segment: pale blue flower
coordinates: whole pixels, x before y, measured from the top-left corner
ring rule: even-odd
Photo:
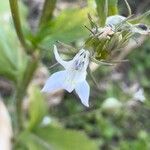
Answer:
[[[126,19],[126,17],[119,15],[113,15],[115,16],[111,16],[107,17],[106,21],[106,25],[109,26],[113,27],[113,28],[120,23]]]
[[[75,90],[81,100],[81,101],[84,105],[88,107],[89,105],[89,97],[90,89],[89,85],[86,80],[87,71],[86,73],[86,71],[89,64],[89,58],[90,54],[87,50],[81,49],[75,56],[72,60],[68,61],[64,61],[59,55],[57,49],[57,48],[54,44],[54,54],[57,61],[63,66],[65,70],[61,71],[59,71],[51,75],[46,82],[42,90],[44,92],[52,92],[60,89],[64,89],[68,91],[69,93]]]
[[[137,90],[133,96],[134,99],[141,102],[144,102],[146,98],[145,99],[144,92],[143,88],[140,88],[138,91]]]
[[[116,27],[117,26],[124,21],[126,22],[121,25],[121,29],[126,29],[128,30],[129,28],[132,33],[136,33],[144,35],[150,34],[150,30],[149,27],[148,27],[144,24],[139,24],[141,23],[137,24],[132,24],[127,21],[125,21],[127,18],[123,16],[119,15],[113,15],[115,16],[111,16],[107,17],[106,22],[106,26],[110,26],[114,31]]]

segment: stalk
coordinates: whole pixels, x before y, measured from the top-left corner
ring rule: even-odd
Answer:
[[[39,24],[40,27],[49,21],[50,21],[53,15],[53,12],[55,8],[56,2],[58,0],[45,0],[42,12]]]
[[[22,31],[20,19],[19,12],[18,4],[18,0],[9,0],[9,1],[11,12],[12,17],[14,25],[18,38],[24,49],[27,53],[30,53],[31,52],[26,42]]]
[[[33,76],[35,72],[37,67],[38,67],[39,57],[39,55],[37,54],[32,56],[31,56],[27,64],[22,80],[21,81],[23,82],[19,82],[18,87],[17,85],[16,102],[16,112],[17,118],[18,130],[20,131],[22,130],[24,126],[24,122],[23,121],[24,119],[22,105],[22,101],[25,95],[29,84],[32,79]]]

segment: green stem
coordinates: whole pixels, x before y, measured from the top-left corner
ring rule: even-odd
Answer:
[[[21,131],[23,127],[23,119],[24,115],[23,117],[22,101],[26,93],[27,88],[30,82],[31,81],[36,69],[38,65],[39,57],[40,56],[34,53],[35,54],[30,57],[25,70],[24,75],[22,79],[17,88],[16,101],[16,106],[17,118],[18,130]]]
[[[44,4],[43,9],[40,20],[39,25],[40,26],[44,25],[46,23],[51,20],[52,16],[53,16],[53,12],[55,8],[56,2],[58,0],[45,0]]]
[[[98,83],[93,75],[91,70],[89,66],[87,72],[88,70],[88,74],[91,78],[93,82],[96,86],[97,89],[100,90]]]
[[[10,7],[13,20],[16,32],[21,44],[22,44],[22,45],[27,53],[30,53],[30,50],[26,42],[22,31],[20,19],[18,5],[18,0],[9,0]]]
[[[22,107],[22,98],[24,94],[22,93],[21,92],[18,88],[16,95],[16,110],[17,124],[17,128],[18,126],[17,130],[20,131],[22,130],[23,126],[23,120]]]
[[[124,0],[127,8],[128,10],[128,16],[131,16],[132,15],[132,11],[129,4],[127,0]]]

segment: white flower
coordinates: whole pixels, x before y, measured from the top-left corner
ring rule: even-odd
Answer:
[[[134,99],[139,101],[144,102],[145,101],[144,90],[142,88],[140,89],[136,92],[135,93],[133,97]]]
[[[72,60],[68,61],[64,61],[59,55],[57,49],[57,48],[54,44],[54,52],[56,60],[66,69],[62,71],[59,71],[51,75],[46,82],[42,90],[44,92],[52,92],[56,90],[63,89],[67,90],[69,93],[73,91],[75,89],[76,92],[84,105],[88,107],[89,105],[89,97],[90,89],[89,85],[86,80],[86,74],[87,74],[86,70],[89,64],[89,58],[90,54],[87,50],[81,49],[75,56]]]
[[[133,25],[131,30],[132,30],[133,33],[138,33],[143,35],[147,35],[150,34],[150,30],[146,25],[142,24],[137,24]]]
[[[47,126],[47,125],[51,124],[52,120],[49,116],[45,116],[42,121],[42,125]]]
[[[119,15],[113,15],[115,16],[111,16],[107,17],[106,21],[106,25],[109,26],[113,27],[113,28],[120,23],[126,19],[126,17]]]
[[[146,25],[142,24],[132,24],[127,21],[121,25],[121,29],[126,29],[128,30],[129,28],[132,33],[136,33],[144,35],[150,34],[150,30]],[[112,28],[114,31],[117,25],[118,25],[126,19],[127,19],[126,17],[119,15],[113,15],[115,16],[111,16],[107,17],[106,22],[106,26],[108,26],[112,27]]]

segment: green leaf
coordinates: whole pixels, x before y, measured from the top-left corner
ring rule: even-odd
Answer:
[[[9,10],[9,1],[3,1],[3,3],[1,3],[0,8],[0,14],[3,13],[7,13],[5,12]]]
[[[41,128],[37,129],[36,132],[39,137],[43,139],[49,143],[51,143],[52,147],[54,147],[58,150],[98,150],[97,144],[91,140],[87,137],[81,132],[70,130],[68,130],[61,128],[49,126],[50,127]]]
[[[15,82],[15,84],[18,80],[20,74],[21,75],[22,70],[24,67],[26,62],[26,58],[25,54],[24,57],[21,49],[19,53],[18,44],[18,43],[15,38],[14,33],[12,30],[10,33],[10,28],[8,29],[8,28],[4,30],[0,25],[0,58],[0,75],[10,80]],[[8,34],[6,31],[6,30],[8,30]]]
[[[43,118],[47,113],[48,108],[47,107],[45,100],[44,102],[44,97],[43,97],[41,92],[37,87],[33,86],[32,86],[29,92],[29,100],[30,104],[29,109],[29,119],[30,117],[29,121],[28,128],[31,130],[38,126],[41,122]]]
[[[25,54],[23,52],[19,44],[18,39],[16,36],[15,30],[13,25],[11,21],[11,17],[9,12],[10,10],[8,1],[5,1],[2,6],[4,6],[2,13],[0,13],[0,75],[12,81],[16,84],[21,77],[23,73],[23,71],[26,65],[27,58]]]
[[[28,131],[23,131],[19,136],[16,144],[15,145],[15,150],[52,150],[51,147],[51,145],[39,137],[35,134]]]
[[[101,26],[105,26],[105,22],[108,15],[108,0],[95,0],[97,9],[97,13],[99,17],[99,25]]]
[[[48,127],[40,128],[42,127],[36,128],[37,129],[33,132],[25,131],[21,133],[22,134],[18,137],[18,141],[17,145],[16,150],[22,150],[24,146],[28,150],[98,150],[98,143],[90,139],[82,132],[77,131],[73,130],[63,129],[65,128],[50,126],[46,126]]]
[[[108,16],[110,16],[118,14],[118,0],[108,0]]]
[[[12,50],[11,47],[12,49],[11,41],[15,42],[14,41],[13,36],[12,37],[13,33],[14,32],[10,32],[10,25],[8,21],[9,19],[9,15],[8,11],[9,9],[9,5],[8,1],[5,1],[0,7],[0,75],[6,78],[11,80],[12,81],[16,82],[16,78],[17,72],[16,74],[17,66],[17,61],[15,53],[16,55],[16,49]],[[1,8],[2,6],[2,10]],[[14,61],[15,59],[16,61]]]
[[[50,49],[52,46],[56,41],[60,41],[66,43],[74,42],[75,41],[81,39],[79,38],[84,38],[88,36],[87,30],[85,29],[84,25],[88,23],[87,14],[89,10],[88,8],[84,8],[82,9],[71,9],[65,10],[57,17],[54,20],[50,21],[48,25],[42,28],[40,32],[38,34],[35,41],[33,42],[39,42],[40,45],[46,49]]]

